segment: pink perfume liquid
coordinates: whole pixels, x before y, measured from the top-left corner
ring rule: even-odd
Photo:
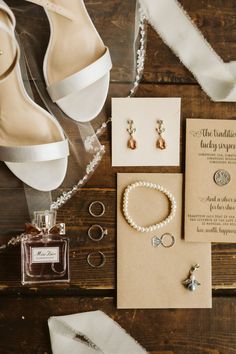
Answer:
[[[58,234],[50,234],[50,230],[55,224],[56,217],[55,215],[55,211],[51,212],[35,212],[35,225],[42,231],[38,235],[33,237],[29,235],[28,239],[21,241],[22,283],[23,285],[27,284],[59,282],[69,282],[70,278],[69,273],[69,239]]]

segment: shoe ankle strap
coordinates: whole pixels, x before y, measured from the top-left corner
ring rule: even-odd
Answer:
[[[63,7],[52,2],[48,0],[27,0],[25,1],[30,2],[38,5],[41,6],[49,11],[51,11],[64,17],[70,20],[74,21],[78,21],[77,17],[75,16],[73,12]]]
[[[16,26],[16,22],[15,17],[13,13],[6,3],[2,0],[0,0],[0,11],[2,11],[6,13],[10,20],[13,28],[14,30]]]
[[[12,73],[16,66],[19,61],[20,53],[20,49],[17,40],[16,40],[14,31],[15,29],[15,18],[13,14],[10,9],[6,6],[4,6],[4,2],[0,1],[0,11],[3,11],[7,14],[11,21],[11,25],[7,25],[4,21],[0,21],[0,31],[3,31],[9,36],[13,43],[15,48],[15,55],[13,60],[9,67],[2,73],[0,73],[0,83],[2,82]],[[3,53],[2,51],[1,56],[5,55],[4,51]]]

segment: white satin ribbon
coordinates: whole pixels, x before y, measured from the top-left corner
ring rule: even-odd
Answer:
[[[109,317],[100,311],[95,311],[93,312],[89,312],[65,316],[53,317],[49,318],[48,323],[50,334],[52,350],[53,354],[135,354],[148,354],[145,350],[114,321]]]
[[[182,62],[192,73],[203,89],[213,101],[236,102],[236,61],[225,63],[220,56],[216,53],[197,28],[177,0],[140,0],[141,7],[147,19],[163,40],[173,51],[179,58]]]

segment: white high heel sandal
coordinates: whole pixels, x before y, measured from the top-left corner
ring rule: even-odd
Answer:
[[[75,120],[81,122],[89,121],[96,117],[100,112],[105,102],[108,93],[110,76],[110,72],[112,65],[109,50],[104,44],[92,22],[82,0],[25,0],[39,5],[43,7],[49,20],[50,28],[50,39],[44,61],[44,76],[46,83],[48,92],[53,102],[57,104],[66,115]]]
[[[11,171],[21,180],[28,185],[40,191],[48,191],[53,190],[59,187],[63,181],[67,170],[67,162],[69,151],[68,142],[65,138],[63,131],[61,127],[54,117],[31,100],[26,91],[23,84],[19,63],[19,56],[20,50],[14,33],[15,27],[15,18],[13,13],[4,1],[0,0],[0,160],[5,162]]]

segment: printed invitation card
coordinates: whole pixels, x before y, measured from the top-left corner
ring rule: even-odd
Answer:
[[[236,242],[236,120],[196,119],[187,119],[186,136],[186,172],[185,195],[185,239],[188,241],[201,242]]]

